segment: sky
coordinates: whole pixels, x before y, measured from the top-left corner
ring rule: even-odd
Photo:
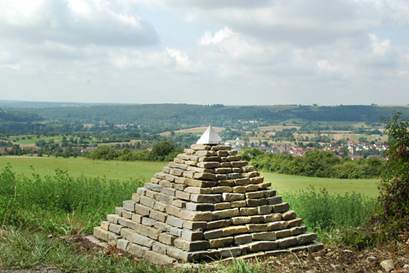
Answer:
[[[310,104],[327,105],[355,105],[359,104],[398,105],[409,105],[409,1],[404,0],[211,0],[0,0],[0,100],[106,103],[174,103],[244,105]]]

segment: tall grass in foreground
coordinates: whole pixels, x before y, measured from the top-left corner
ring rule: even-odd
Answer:
[[[366,233],[364,229],[373,214],[375,214],[379,206],[375,199],[370,198],[361,194],[351,193],[346,193],[343,195],[331,195],[324,189],[317,190],[312,187],[309,189],[291,193],[289,192],[283,193],[283,199],[290,204],[291,209],[296,211],[298,216],[303,218],[303,223],[312,231],[318,233],[319,240],[325,243],[331,243],[352,245],[358,248],[362,248],[374,242],[370,235]]]
[[[125,181],[109,180],[104,177],[88,178],[83,176],[75,178],[69,175],[66,171],[56,170],[55,175],[42,177],[33,171],[32,177],[18,176],[13,172],[11,167],[7,166],[0,174],[0,207],[5,209],[0,210],[0,225],[29,226],[35,227],[55,233],[70,233],[73,228],[70,224],[76,222],[78,228],[85,232],[91,232],[93,226],[98,224],[106,215],[113,212],[115,206],[120,206],[123,200],[129,200],[131,196],[142,184],[140,181],[134,180]]]

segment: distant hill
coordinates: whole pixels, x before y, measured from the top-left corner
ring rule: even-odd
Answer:
[[[91,106],[108,105],[135,105],[133,104],[125,104],[103,103],[86,103],[64,102],[37,102],[29,101],[9,100],[0,100],[0,107],[3,108],[48,108],[69,107],[87,107]]]
[[[257,121],[272,124],[288,120],[309,121],[343,121],[358,122],[379,123],[382,116],[392,116],[393,112],[398,111],[403,113],[405,117],[409,117],[409,107],[401,106],[390,106],[384,107],[372,105],[324,106],[279,105],[277,106],[225,106],[220,104],[216,105],[167,104],[143,104],[141,105],[109,105],[65,107],[43,108],[22,108],[18,110],[37,114],[43,117],[68,122],[74,122],[89,123],[102,122],[119,124],[121,123],[148,124],[174,124],[192,126],[208,125],[224,127],[239,121],[244,122]]]

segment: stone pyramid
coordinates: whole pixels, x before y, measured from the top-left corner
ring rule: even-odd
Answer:
[[[264,178],[245,161],[229,146],[219,144],[221,139],[210,126],[199,141],[179,155],[152,178],[150,183],[146,183],[132,195],[132,200],[123,201],[123,206],[115,209],[116,214],[107,215],[107,221],[102,222],[100,227],[94,227],[94,236],[121,250],[157,263],[170,263],[178,261],[195,261],[233,257],[250,257],[269,256],[298,251],[314,252],[322,249],[323,245],[314,241],[318,235],[307,232],[307,227],[302,225],[302,221],[290,207],[274,189],[270,189],[271,182],[264,182]]]

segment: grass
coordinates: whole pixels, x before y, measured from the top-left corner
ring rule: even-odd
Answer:
[[[148,182],[156,172],[160,172],[167,163],[149,162],[135,162],[113,161],[97,161],[84,158],[66,158],[44,157],[40,158],[36,157],[0,157],[0,169],[2,169],[9,164],[13,167],[13,171],[19,174],[31,175],[33,167],[36,172],[42,175],[53,175],[56,169],[66,170],[74,177],[79,177],[83,175],[87,177],[101,177],[105,176],[108,179],[113,179],[123,181],[131,179],[139,179]]]
[[[265,177],[265,182],[272,182],[272,187],[276,189],[280,192],[294,192],[300,190],[305,190],[312,186],[317,189],[324,188],[331,194],[340,194],[342,195],[346,193],[360,193],[366,196],[373,198],[377,197],[379,193],[377,186],[381,179],[347,179],[325,178],[309,177],[262,172],[261,174]]]
[[[0,157],[0,170],[9,164],[13,167],[13,171],[19,174],[32,175],[32,167],[38,173],[42,175],[54,175],[56,169],[66,170],[74,177],[79,177],[83,175],[87,177],[101,177],[105,176],[108,179],[113,179],[121,181],[127,181],[130,179],[137,179],[147,183],[153,177],[155,173],[160,172],[167,162],[135,162],[113,161],[96,161],[83,158],[64,158],[46,157],[42,158]],[[262,172],[261,175],[265,176],[265,181],[272,182],[272,186],[280,192],[291,192],[306,189],[311,185],[316,188],[326,188],[330,194],[343,194],[347,192],[352,193],[352,192],[361,193],[369,197],[378,197],[377,185],[380,179],[344,179],[308,177]]]

